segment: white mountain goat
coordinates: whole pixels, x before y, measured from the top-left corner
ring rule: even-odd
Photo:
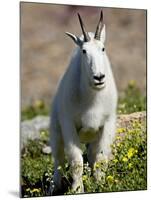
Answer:
[[[115,83],[110,64],[106,53],[104,44],[105,40],[105,25],[103,22],[103,12],[101,11],[100,17],[95,34],[90,32],[86,32],[83,22],[79,14],[78,15],[83,34],[80,38],[68,32],[65,33],[71,37],[74,42],[76,43],[77,47],[74,52],[69,65],[60,83],[52,105],[51,124],[50,131],[52,152],[54,159],[54,175],[53,179],[57,189],[62,187],[60,166],[64,166],[64,155],[66,154],[70,164],[73,182],[72,185],[72,190],[80,193],[84,192],[82,180],[83,166],[82,150],[80,148],[80,141],[87,144],[88,161],[92,168],[98,162],[109,159],[111,152],[111,145],[115,136],[116,118],[117,96],[117,92]],[[102,175],[101,168],[94,174],[95,180],[100,180]]]

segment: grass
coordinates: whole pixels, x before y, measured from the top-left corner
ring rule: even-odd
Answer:
[[[146,96],[141,94],[141,92],[139,88],[137,86],[136,82],[133,80],[129,82],[127,87],[124,92],[124,95],[119,98],[118,109],[118,114],[127,114],[135,112],[142,111],[146,110]]]
[[[49,109],[47,105],[45,104],[43,100],[37,100],[35,101],[31,104],[32,105],[26,107],[22,109],[21,114],[21,119],[22,121],[26,120],[31,119],[38,115],[48,115],[49,113]]]
[[[131,122],[127,128],[120,127],[117,131],[117,135],[114,143],[112,146],[112,151],[113,155],[112,159],[108,163],[108,167],[107,169],[104,167],[106,163],[97,163],[94,170],[101,167],[102,170],[104,170],[105,174],[104,180],[100,181],[97,185],[91,173],[91,170],[88,164],[85,149],[83,154],[84,160],[84,169],[83,178],[84,188],[86,193],[99,192],[125,191],[134,190],[143,190],[147,189],[147,145],[146,126],[146,122],[141,122],[136,120]],[[21,154],[21,189],[22,197],[28,197],[45,196],[50,195],[50,190],[49,192],[50,185],[53,186],[52,176],[53,172],[53,163],[50,153],[49,155],[42,153],[42,147],[48,143],[48,132],[44,130],[41,134],[41,140],[29,141],[28,144]],[[118,112],[123,114],[146,110],[146,97],[142,95],[139,89],[134,81],[131,81],[125,91],[124,95],[119,100],[118,108]],[[30,119],[38,114],[45,114],[45,115],[49,112],[44,103],[45,102],[40,101],[39,104],[34,103],[33,105],[23,110],[22,115],[22,120],[26,119]],[[70,189],[71,181],[70,169],[68,164],[66,160],[65,168],[66,169],[62,171],[64,180],[65,190],[61,191],[61,194],[74,194]]]

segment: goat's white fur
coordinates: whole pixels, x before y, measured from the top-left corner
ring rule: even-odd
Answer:
[[[93,167],[95,163],[108,158],[111,153],[111,149],[110,145],[112,144],[115,133],[116,119],[117,93],[114,79],[109,61],[106,52],[102,52],[102,48],[104,47],[105,35],[105,24],[101,34],[101,41],[94,40],[94,33],[88,33],[91,39],[89,42],[83,42],[83,35],[79,38],[72,34],[67,33],[74,41],[75,43],[79,45],[75,50],[73,54],[69,65],[60,83],[52,105],[51,123],[51,127],[50,129],[52,153],[54,158],[55,171],[54,172],[54,181],[57,187],[61,187],[61,174],[57,166],[63,166],[64,162],[64,155],[67,154],[72,171],[72,176],[73,180],[72,189],[79,192],[84,192],[82,180],[83,166],[83,161],[82,152],[80,148],[80,143],[81,141],[89,144],[88,151],[88,159],[91,167]],[[105,74],[105,84],[96,87],[93,85],[94,81],[91,76],[100,72]],[[82,54],[82,49],[86,49],[87,55]],[[95,176],[99,180],[101,172]],[[84,44],[81,46],[81,42]]]

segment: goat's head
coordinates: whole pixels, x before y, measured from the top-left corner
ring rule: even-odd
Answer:
[[[89,84],[95,89],[100,89],[104,87],[105,85],[105,75],[106,77],[105,61],[104,56],[105,58],[105,49],[104,45],[105,39],[105,25],[103,22],[103,12],[101,11],[100,17],[96,30],[95,34],[90,32],[86,32],[85,27],[79,14],[78,15],[81,27],[83,34],[81,37],[77,37],[77,36],[72,34],[68,32],[66,32],[67,35],[71,37],[74,42],[80,47],[82,61],[82,65],[85,76],[87,79]]]

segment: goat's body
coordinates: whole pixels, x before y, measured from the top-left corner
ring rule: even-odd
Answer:
[[[113,77],[111,67],[106,53],[104,62],[107,72],[106,83],[105,87],[101,90],[94,89],[88,86],[84,79],[84,75],[82,69],[80,50],[78,46],[71,59],[69,66],[62,79],[60,83],[55,97],[52,105],[51,124],[51,144],[53,156],[55,160],[55,169],[54,180],[57,186],[61,188],[61,175],[57,167],[64,164],[64,149],[69,159],[72,169],[73,182],[72,189],[75,190],[80,186],[79,192],[83,192],[83,187],[82,180],[83,164],[82,153],[80,147],[80,142],[83,142],[89,144],[88,153],[88,157],[90,165],[92,166],[96,163],[104,159],[108,159],[111,152],[110,146],[113,140],[115,134],[116,118],[117,93],[114,79]],[[79,170],[75,169],[75,165],[79,167]]]
[[[60,83],[59,87],[52,106],[52,123],[51,132],[52,136],[51,140],[52,146],[52,150],[54,153],[54,158],[58,159],[56,155],[58,148],[63,150],[65,146],[67,154],[72,151],[74,151],[74,145],[80,145],[78,139],[75,135],[75,141],[70,140],[68,133],[68,124],[65,128],[63,123],[67,120],[68,123],[72,123],[75,128],[81,142],[89,143],[97,141],[100,137],[100,129],[104,127],[105,122],[113,115],[113,127],[110,131],[110,127],[108,127],[111,137],[110,135],[111,140],[109,141],[105,139],[102,143],[105,147],[106,145],[105,143],[109,144],[107,150],[106,148],[107,155],[104,155],[105,158],[109,156],[110,152],[110,146],[109,146],[112,142],[112,138],[114,138],[115,130],[115,123],[117,98],[117,94],[114,79],[111,70],[109,62],[106,55],[106,66],[108,70],[108,80],[106,80],[106,87],[100,91],[96,91],[91,88],[85,88],[80,77],[81,71],[80,73],[81,67],[80,59],[76,58],[80,56],[78,49],[77,49],[65,74],[63,78]],[[63,151],[60,150],[59,157],[63,157]],[[66,129],[66,136],[62,133],[62,129]],[[70,150],[68,149],[68,145],[70,146]]]

